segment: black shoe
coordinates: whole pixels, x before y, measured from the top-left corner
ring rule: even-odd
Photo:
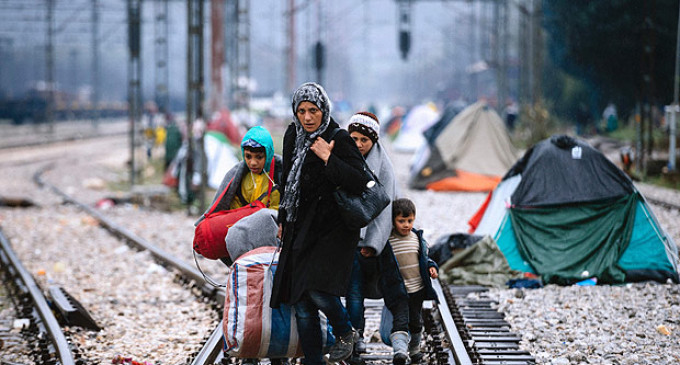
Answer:
[[[356,333],[351,329],[348,333],[341,336],[336,337],[336,342],[330,349],[328,356],[328,362],[333,363],[338,362],[344,360],[348,358],[352,355]]]
[[[393,365],[405,365],[408,361],[409,359],[407,355],[402,353],[398,353],[394,355],[393,360]]]

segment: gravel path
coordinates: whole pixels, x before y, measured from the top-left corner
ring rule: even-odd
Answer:
[[[39,149],[27,147],[0,150],[0,195],[30,197],[41,207],[23,209],[0,207],[0,225],[31,272],[45,285],[52,283],[60,285],[82,302],[105,330],[99,333],[81,331],[76,335],[92,363],[109,363],[117,353],[137,360],[170,364],[183,363],[189,351],[194,351],[219,320],[219,315],[173,280],[173,274],[154,264],[148,254],[135,252],[112,237],[76,208],[65,205],[53,194],[37,188],[30,179],[36,171],[51,162],[59,162],[59,167],[44,174],[45,179],[90,205],[111,194],[96,181],[126,181],[125,162],[128,156],[125,136],[91,141],[80,141],[46,146]],[[680,310],[677,285],[637,284],[624,286],[568,287],[549,286],[535,290],[491,290],[489,295],[498,300],[514,330],[523,335],[522,346],[533,354],[540,364],[671,364],[680,362]],[[403,194],[414,200],[418,209],[416,225],[424,230],[426,239],[431,243],[444,234],[467,231],[467,222],[486,197],[484,193],[440,193],[410,190],[405,187],[411,155],[391,153]],[[147,210],[133,205],[118,205],[105,210],[108,216],[154,244],[190,262],[194,218],[183,212],[167,213]],[[676,242],[680,242],[679,213],[653,207],[661,225],[669,231]],[[638,183],[643,194],[680,203],[680,193]],[[226,276],[226,267],[215,261],[201,260],[202,268],[220,281]],[[670,334],[662,334],[664,325]],[[37,275],[43,269],[46,275]]]
[[[124,170],[127,148],[124,137],[114,137],[98,140],[55,144],[39,149],[0,149],[0,177],[1,195],[8,197],[28,197],[40,206],[26,209],[0,207],[0,226],[8,237],[18,255],[43,288],[53,284],[62,286],[88,309],[103,330],[99,333],[74,329],[73,337],[80,345],[81,351],[90,364],[108,364],[117,355],[151,363],[174,364],[183,363],[189,354],[199,349],[204,339],[218,323],[219,315],[207,304],[197,299],[191,291],[174,281],[175,275],[155,263],[147,252],[136,252],[98,226],[94,220],[74,206],[64,205],[55,194],[38,188],[31,180],[35,172],[56,157],[60,157],[59,166],[45,174],[45,179],[83,201],[91,203],[106,195],[107,191],[87,189],[82,183],[96,179],[117,181]],[[151,216],[144,210],[128,207],[121,209],[120,223],[128,226],[135,221],[145,237],[149,237],[150,231],[159,232],[153,242],[165,241],[173,234],[163,235],[169,231],[181,232],[189,231],[190,219],[185,216],[174,219],[155,214]]]

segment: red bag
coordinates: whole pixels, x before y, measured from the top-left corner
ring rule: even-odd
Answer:
[[[270,180],[267,195],[269,198],[266,206],[261,200],[263,196],[245,206],[235,209],[230,210],[214,211],[231,184],[230,182],[211,208],[209,212],[204,214],[204,219],[196,226],[193,244],[194,251],[209,259],[230,258],[226,248],[225,238],[229,228],[242,218],[252,214],[263,208],[268,208],[271,196],[274,166],[274,160],[273,158],[270,170]]]

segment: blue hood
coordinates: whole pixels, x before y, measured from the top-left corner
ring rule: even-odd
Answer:
[[[255,126],[248,130],[248,131],[243,138],[241,144],[241,149],[243,158],[245,161],[243,144],[249,140],[252,140],[256,142],[260,145],[264,147],[266,152],[266,160],[264,170],[268,172],[269,171],[272,159],[274,157],[274,153],[273,140],[271,135],[267,129],[261,126]]]

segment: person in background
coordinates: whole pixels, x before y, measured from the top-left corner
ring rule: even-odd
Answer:
[[[350,361],[354,363],[359,362],[358,353],[367,352],[363,336],[365,322],[364,313],[364,298],[383,298],[387,307],[392,313],[393,322],[390,337],[394,351],[393,360],[394,365],[404,365],[408,359],[408,295],[400,275],[394,255],[388,241],[392,227],[392,211],[390,203],[381,214],[361,230],[361,238],[355,253],[350,284],[346,297],[347,306],[352,324],[359,334],[354,351],[354,355]],[[379,142],[380,127],[378,118],[370,112],[358,112],[349,119],[347,129],[369,167],[383,186],[391,200],[395,199],[397,191],[392,162]]]
[[[413,228],[416,215],[416,206],[411,200],[403,198],[394,201],[392,206],[393,228],[389,240],[399,265],[399,269],[409,296],[409,319],[408,326],[411,336],[409,344],[409,354],[412,364],[419,363],[423,357],[420,348],[423,324],[422,315],[422,305],[424,300],[438,300],[429,278],[438,278],[438,265],[428,257],[428,246],[423,236],[422,230],[417,230]]]
[[[338,187],[352,194],[361,194],[370,180],[363,171],[363,159],[352,138],[331,117],[331,104],[325,89],[316,83],[305,83],[296,90],[292,98],[293,121],[285,132],[283,142],[282,198],[278,218],[281,228],[282,248],[277,269],[275,273],[270,306],[277,309],[282,302],[293,305],[296,311],[296,321],[306,365],[322,364],[324,359],[320,325],[319,310],[325,314],[331,324],[336,341],[326,358],[326,362],[337,362],[348,358],[352,353],[355,336],[347,311],[339,298],[347,292],[355,250],[359,239],[360,230],[350,228],[342,221],[339,208],[332,194]]]

